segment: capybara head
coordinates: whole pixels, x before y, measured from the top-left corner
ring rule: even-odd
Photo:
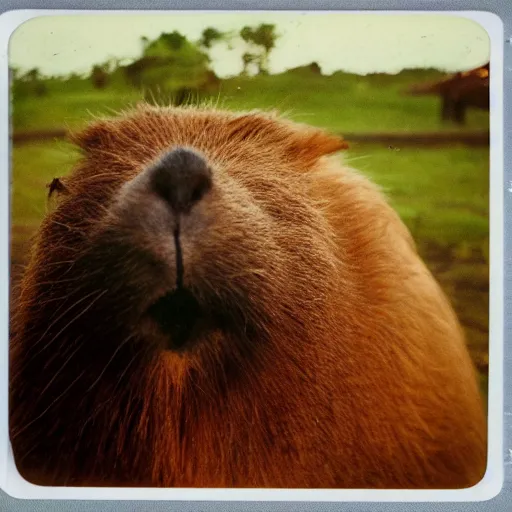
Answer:
[[[413,265],[426,284],[432,280],[419,261],[406,231],[374,187],[354,175],[337,173],[326,156],[346,147],[345,141],[315,128],[294,124],[267,113],[236,114],[207,109],[142,107],[116,119],[98,121],[72,138],[84,155],[71,174],[59,181],[57,205],[46,217],[37,235],[12,322],[11,379],[11,436],[16,462],[23,476],[37,483],[89,485],[270,486],[384,486],[385,476],[397,485],[426,485],[433,482],[421,464],[400,477],[387,462],[370,469],[373,447],[360,457],[350,455],[364,422],[361,416],[383,392],[388,402],[401,396],[395,375],[405,367],[386,354],[388,339],[405,338],[407,350],[417,350],[417,362],[403,378],[407,390],[425,384],[426,349],[412,347],[421,340],[422,326],[409,318],[393,327],[391,310],[402,308],[400,300],[416,304],[424,316],[440,315],[445,336],[461,336],[450,308],[434,285],[416,286],[411,279],[394,295],[399,264]],[[407,443],[392,431],[393,414],[388,406],[389,439],[406,452]],[[469,369],[463,350],[447,358]],[[376,432],[366,431],[368,447],[384,441]],[[385,419],[375,406],[375,426]],[[441,413],[440,432],[448,420]],[[411,439],[419,431],[410,425]],[[403,356],[408,366],[415,357]],[[433,367],[444,368],[444,359]]]
[[[321,322],[320,301],[334,267],[335,256],[329,225],[308,192],[308,183],[304,176],[317,159],[346,146],[342,140],[313,129],[307,130],[258,114],[236,115],[206,111],[145,109],[131,117],[96,124],[74,138],[86,156],[62,185],[58,207],[43,221],[21,303],[30,319],[23,318],[24,329],[41,317],[53,334],[63,320],[66,326],[54,342],[83,336],[88,351],[94,352],[99,339],[105,351],[125,343],[151,355],[166,352],[170,364],[187,368],[208,358],[239,357],[246,351],[257,351],[265,338],[272,337],[274,327],[300,330],[306,319]],[[299,307],[303,312],[299,318],[294,314]]]

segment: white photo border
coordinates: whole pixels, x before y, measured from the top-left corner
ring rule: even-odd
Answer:
[[[275,11],[286,13],[294,12],[308,14],[336,12],[341,14],[380,15],[433,15],[462,17],[473,20],[487,31],[491,44],[490,111],[490,275],[488,431],[488,465],[483,479],[471,488],[456,490],[293,489],[218,489],[196,488],[102,488],[80,487],[45,487],[31,484],[20,475],[15,465],[8,434],[8,372],[9,316],[10,221],[11,185],[10,100],[8,62],[10,38],[17,28],[31,19],[44,16],[111,15],[127,16],[153,14],[164,15],[186,13],[227,13],[231,11],[193,10],[160,11],[146,10],[46,10],[32,9],[9,11],[0,15],[0,135],[0,158],[3,184],[0,194],[0,239],[4,241],[0,251],[0,283],[5,283],[0,292],[0,311],[2,328],[0,335],[0,488],[14,498],[27,499],[89,500],[161,500],[184,501],[245,501],[318,502],[465,502],[490,500],[500,494],[504,478],[503,449],[504,351],[504,211],[503,68],[503,24],[501,18],[494,13],[479,11],[345,11],[341,10]],[[257,10],[250,13],[268,13],[272,10]]]

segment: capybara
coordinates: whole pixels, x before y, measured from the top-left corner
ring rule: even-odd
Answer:
[[[71,174],[59,181],[56,202],[39,229],[21,285],[11,324],[10,385],[10,435],[15,461],[22,477],[39,485],[316,488],[459,488],[476,485],[486,470],[486,422],[475,373],[460,326],[451,305],[419,257],[410,234],[377,187],[343,164],[337,152],[348,146],[340,137],[265,112],[233,113],[205,107],[162,108],[143,105],[112,119],[97,120],[72,138],[84,155]]]

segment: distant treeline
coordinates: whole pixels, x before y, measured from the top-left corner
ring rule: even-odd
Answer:
[[[129,86],[144,90],[147,99],[157,96],[172,95],[178,103],[184,101],[188,95],[207,93],[215,89],[219,81],[212,69],[209,50],[219,44],[225,44],[232,50],[235,37],[243,40],[248,50],[242,55],[241,74],[246,75],[251,72],[261,74],[268,73],[269,56],[279,37],[273,24],[261,24],[255,27],[245,26],[238,32],[222,32],[212,27],[206,28],[198,41],[191,41],[177,31],[162,34],[154,40],[149,40],[146,36],[141,38],[141,57],[130,63],[115,58],[93,66],[89,74],[84,77],[74,73],[67,76],[49,77],[42,74],[38,68],[34,68],[22,74],[17,68],[10,68],[13,95],[16,100],[28,96],[43,96],[49,94],[52,89],[65,82],[67,87],[83,89],[84,81],[97,89],[120,86]]]
[[[204,29],[199,40],[191,41],[177,31],[162,34],[152,41],[145,37],[140,38],[141,50],[140,57],[132,61],[114,58],[93,66],[89,73],[82,75],[72,73],[66,76],[46,76],[36,67],[22,74],[15,66],[10,68],[13,99],[17,101],[27,97],[39,97],[55,93],[59,94],[87,89],[101,90],[106,89],[135,88],[143,91],[145,99],[149,101],[172,98],[174,104],[179,104],[215,94],[218,90],[220,81],[212,69],[209,51],[216,45],[223,44],[229,49],[233,49],[235,44],[243,42],[246,51],[241,55],[241,76],[268,74],[269,57],[279,38],[275,25],[269,24],[262,24],[253,27],[245,26],[240,31],[223,32],[211,27]],[[307,66],[290,70],[292,72],[302,70],[318,75],[322,73],[319,65],[314,62]],[[410,70],[417,79],[424,71],[432,78],[432,70]],[[374,79],[386,81],[386,76],[393,79],[393,75],[375,74]]]

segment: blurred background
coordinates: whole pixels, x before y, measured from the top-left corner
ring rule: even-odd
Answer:
[[[472,21],[446,16],[315,15],[255,13],[250,15],[225,13],[193,14],[138,16],[69,16],[37,18],[22,25],[12,37],[10,47],[10,71],[12,98],[12,193],[11,282],[15,287],[28,255],[30,241],[47,209],[48,184],[56,177],[67,175],[79,155],[66,141],[66,131],[84,126],[93,116],[112,115],[143,100],[152,103],[181,105],[209,101],[223,109],[278,109],[293,120],[319,126],[346,137],[351,147],[344,155],[345,161],[380,185],[413,234],[422,257],[449,296],[466,331],[469,348],[479,372],[483,395],[487,395],[489,276],[489,44],[486,32]]]

